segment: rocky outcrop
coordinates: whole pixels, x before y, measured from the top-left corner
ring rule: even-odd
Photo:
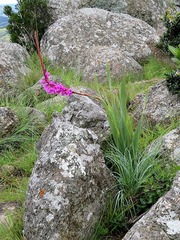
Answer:
[[[24,233],[27,240],[52,239],[52,240],[69,239],[89,239],[96,223],[99,219],[102,208],[106,207],[108,194],[114,183],[114,179],[105,165],[102,152],[101,153],[99,142],[103,139],[102,135],[106,121],[105,114],[93,101],[86,97],[82,96],[71,96],[69,100],[69,104],[63,112],[61,116],[54,117],[50,126],[44,132],[37,146],[39,155],[30,179],[25,205],[24,226]]]
[[[174,180],[173,185],[169,191],[162,197],[158,201],[138,222],[133,225],[133,226],[123,239],[124,240],[156,240],[154,239],[163,240],[179,240],[180,238],[180,204],[179,205],[180,197],[180,171],[178,171],[177,175]],[[180,127],[178,127],[154,142],[153,145],[157,143],[159,147],[159,142],[161,142],[161,148],[159,152],[163,158],[167,158],[174,161],[180,166]]]
[[[0,107],[0,137],[2,137],[12,132],[14,128],[18,125],[19,121],[19,120],[15,113],[9,108],[4,107]]]
[[[27,59],[28,54],[26,50],[18,44],[8,42],[4,42],[0,41],[0,97],[1,97],[5,94],[9,93],[13,93],[14,89],[16,86],[18,81],[19,75],[23,75],[27,74],[28,70],[28,69],[25,64],[25,60]]]
[[[176,0],[171,1],[165,0],[108,0],[110,1],[104,0],[73,0],[67,1],[59,0],[61,1],[53,0],[49,0],[49,7],[53,15],[54,20],[56,20],[72,13],[76,10],[86,7],[91,8],[98,8],[102,9],[116,13],[126,13],[132,16],[140,19],[147,22],[149,24],[154,27],[161,29],[162,25],[162,17],[167,9],[171,7],[173,2],[176,6],[178,4]]]
[[[166,81],[162,81],[149,89],[148,95],[147,98],[144,94],[140,94],[135,97],[135,98],[131,103],[130,108],[133,109],[133,115],[135,120],[139,120],[142,114],[142,112],[144,116],[146,121],[153,126],[159,123],[168,123],[170,122],[172,118],[178,118],[180,115],[180,100],[178,96],[179,95],[174,95],[169,92],[166,86]]]
[[[42,51],[53,63],[64,66],[66,68],[74,68],[76,72],[81,73],[85,80],[92,80],[96,75],[99,80],[107,80],[106,75],[106,63],[110,64],[109,65],[112,77],[116,77],[130,71],[139,71],[142,67],[136,62],[150,55],[151,51],[148,43],[155,44],[159,39],[155,30],[146,23],[138,19],[132,17],[126,14],[116,14],[100,9],[85,8],[75,12],[75,13],[67,16],[58,20],[52,25],[48,29],[41,42]]]
[[[149,24],[157,29],[159,33],[162,33],[163,23],[163,17],[165,13],[168,8],[172,8],[172,2],[171,2],[168,0],[126,0],[127,4],[127,6],[126,10],[128,14],[135,17],[143,20]]]

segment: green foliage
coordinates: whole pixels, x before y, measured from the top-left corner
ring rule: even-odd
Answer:
[[[169,51],[174,55],[174,58],[171,59],[177,64],[177,67],[180,71],[180,43],[177,48],[176,46],[176,48],[172,46],[168,46]]]
[[[176,165],[168,159],[159,159],[161,160],[157,161],[153,169],[153,173],[151,177],[149,177],[143,186],[139,194],[136,205],[136,209],[139,214],[143,213],[144,212],[154,204],[163,194],[169,190],[172,184],[173,179],[178,169],[177,165]]]
[[[177,72],[173,72],[171,73],[166,75],[166,84],[169,90],[172,94],[178,94],[180,97],[180,74],[175,73]]]
[[[137,193],[132,199],[132,201],[124,202],[123,200],[122,204],[118,202],[119,198],[118,199],[113,197],[110,198],[108,206],[102,218],[96,227],[96,230],[92,238],[93,240],[106,239],[117,239],[113,236],[123,237],[128,230],[137,220],[139,216],[147,211],[152,205],[156,203],[159,198],[166,192],[167,192],[172,184],[173,179],[178,169],[178,167],[173,163],[163,159],[161,161],[160,159],[152,166],[152,173],[151,177],[147,178],[142,186]],[[123,191],[120,191],[117,196],[122,198]]]
[[[13,131],[13,132],[5,136],[0,138],[0,150],[3,151],[9,149],[17,148],[21,148],[21,147],[25,141],[27,143],[34,141],[39,135],[43,128],[43,126],[38,126],[41,128],[37,129],[37,128],[33,123],[34,119],[31,117],[29,117],[28,113],[24,111],[23,107],[19,108],[16,108],[16,113],[18,117],[20,123],[19,124]]]
[[[6,223],[0,224],[0,239],[5,240],[22,240],[23,238],[23,216],[22,218],[23,212],[23,208],[21,208],[14,214],[7,214],[7,219]]]
[[[142,126],[142,121],[140,121],[138,126],[134,132],[134,129],[132,117],[128,114],[127,107],[128,99],[126,91],[125,83],[123,80],[121,87],[121,92],[117,91],[116,95],[111,91],[107,94],[105,96],[105,100],[103,100],[103,104],[107,115],[113,140],[117,149],[124,155],[129,152],[131,152],[130,153],[132,157],[136,157],[137,153],[137,148],[140,135]]]
[[[164,24],[167,29],[167,31],[161,36],[160,41],[158,45],[161,49],[167,52],[168,50],[168,46],[170,45],[174,47],[176,47],[179,45],[180,41],[180,13],[178,12],[175,14],[171,14],[171,12],[170,11],[166,11],[166,13],[164,17]]]
[[[112,138],[108,147],[106,145],[105,156],[106,162],[115,176],[117,185],[115,187],[116,195],[110,199],[109,207],[102,220],[98,225],[93,239],[101,239],[100,237],[104,235],[107,236],[115,235],[127,231],[141,214],[148,210],[150,206],[152,206],[164,192],[168,190],[172,182],[174,176],[177,170],[173,163],[166,162],[158,158],[158,155],[161,143],[158,143],[149,149],[147,149],[147,146],[150,142],[147,136],[145,139],[146,144],[142,143],[145,134],[150,136],[151,140],[152,140],[151,132],[145,131],[142,127],[142,118],[137,126],[134,125],[132,119],[127,110],[127,104],[128,98],[124,81],[121,85],[121,90],[113,93],[110,76],[108,73],[108,82],[111,91],[105,94],[103,102],[109,121]],[[148,192],[149,188],[152,191]]]
[[[170,63],[170,59],[169,62],[167,62],[159,59],[153,58],[155,57],[150,57],[148,60],[148,62],[144,64],[143,69],[143,78],[147,80],[153,79],[154,78],[158,78],[163,79],[168,72],[172,70],[173,67],[171,61]]]
[[[10,40],[15,43],[18,43],[23,46],[29,51],[31,52],[35,50],[34,35],[34,31],[38,31],[39,42],[42,37],[45,31],[49,25],[51,21],[51,17],[47,4],[47,0],[19,0],[17,6],[16,4],[16,8],[17,12],[14,12],[10,6],[5,6],[4,9],[4,14],[8,16],[9,18],[9,23],[7,27],[8,32],[10,35]]]
[[[179,43],[178,47],[174,48],[176,47],[168,46],[169,51],[175,56],[171,59],[176,63],[177,67],[177,71],[176,72],[172,72],[168,74],[166,74],[166,84],[169,90],[172,94],[178,94],[180,97],[180,45]]]

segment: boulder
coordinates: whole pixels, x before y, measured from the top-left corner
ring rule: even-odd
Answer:
[[[18,80],[19,76],[27,74],[28,70],[28,69],[25,64],[28,54],[26,50],[21,46],[18,44],[7,42],[0,41],[0,97],[8,93],[14,93],[14,88],[16,87]]]
[[[15,113],[9,108],[4,107],[0,107],[0,137],[2,137],[12,132],[15,127],[19,124],[19,120]]]
[[[115,184],[114,179],[104,163],[103,155],[100,149],[101,135],[102,129],[98,131],[97,127],[103,127],[104,115],[103,111],[94,103],[88,97],[72,95],[69,100],[69,104],[63,112],[61,116],[54,117],[50,126],[46,128],[37,146],[39,152],[39,156],[35,164],[30,180],[27,192],[27,196],[25,204],[24,225],[24,234],[27,240],[37,240],[41,239],[45,240],[76,239],[91,239],[91,235],[94,230],[95,225],[99,220],[102,209],[105,208],[108,200],[108,195],[112,186]],[[100,123],[97,122],[99,117]]]
[[[48,6],[51,13],[52,13],[52,17],[54,21],[72,13],[76,10],[80,8],[81,8],[81,2],[85,0],[72,0],[68,1],[60,0],[49,0],[48,2]]]
[[[49,0],[49,6],[50,10],[52,13],[54,21],[68,15],[72,13],[76,10],[83,8],[98,8],[102,9],[116,13],[126,13],[132,16],[140,19],[146,22],[152,26],[158,28],[160,31],[163,24],[162,22],[162,18],[165,13],[167,9],[172,7],[172,3],[174,2],[174,7],[178,8],[178,0],[174,0],[170,2],[169,0],[108,0],[110,1],[104,0],[73,0],[67,1],[59,0],[61,1],[53,0]]]
[[[156,28],[160,34],[163,32],[162,29],[165,30],[165,29],[163,26],[163,17],[167,9],[172,9],[172,0],[171,2],[168,0],[126,0],[127,4],[126,12],[130,15],[137,18],[141,19],[148,23],[150,25]]]
[[[130,107],[133,111],[133,116],[136,121],[140,119],[141,115],[143,114],[148,123],[153,126],[159,123],[168,123],[170,122],[172,118],[178,118],[180,115],[180,100],[178,96],[179,95],[174,95],[169,92],[166,85],[166,81],[162,81],[149,89],[148,95],[146,98],[145,94],[138,94],[132,102],[131,101]]]
[[[85,9],[78,10],[74,13],[58,20],[48,28],[41,42],[41,48],[43,53],[55,64],[62,65],[66,68],[73,68],[78,73],[80,73],[84,76],[85,80],[93,80],[96,75],[100,81],[107,80],[106,75],[106,63],[108,63],[111,71],[111,76],[115,78],[129,71],[139,71],[142,67],[137,63],[141,60],[149,56],[152,52],[148,44],[156,44],[159,38],[155,29],[143,21],[132,17],[126,14],[120,14],[112,13],[101,9],[83,8]]]

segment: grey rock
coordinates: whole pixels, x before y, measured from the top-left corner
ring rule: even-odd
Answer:
[[[20,75],[25,75],[28,73],[28,69],[25,64],[25,60],[27,59],[28,54],[26,50],[18,44],[8,42],[4,42],[0,41],[0,94],[1,98],[4,94],[10,93],[14,93]]]
[[[62,117],[67,121],[71,122],[72,124],[81,128],[84,128],[92,130],[98,137],[98,142],[101,143],[110,135],[109,129],[109,125],[107,121],[107,117],[105,111],[96,103],[88,97],[84,96],[74,95],[74,94],[68,99],[68,104],[64,109],[62,113]]]
[[[143,20],[149,24],[157,29],[159,33],[163,33],[162,29],[165,30],[165,29],[163,26],[163,17],[167,9],[172,9],[172,5],[172,1],[166,0],[126,0],[128,4],[127,8],[126,9],[127,13],[133,16]],[[173,6],[174,8],[175,6],[175,5]]]
[[[51,13],[52,13],[53,20],[55,21],[60,18],[68,15],[72,13],[76,10],[80,8],[81,8],[81,1],[83,0],[72,0],[68,1],[60,0],[49,0],[48,3],[49,8]]]
[[[27,196],[25,204],[24,227],[24,233],[27,240],[37,240],[84,239],[91,239],[91,235],[94,230],[95,225],[99,219],[102,209],[106,207],[107,201],[107,197],[112,187],[115,183],[113,178],[110,172],[105,165],[103,155],[100,149],[99,131],[95,132],[98,125],[97,118],[100,122],[99,127],[101,127],[101,122],[105,121],[105,116],[102,110],[91,100],[86,97],[71,96],[67,107],[63,112],[61,116],[54,117],[50,126],[45,129],[38,144],[39,156],[35,164],[30,180],[27,192]],[[92,117],[91,113],[96,114],[97,119]],[[89,121],[89,116],[92,122]]]
[[[101,79],[101,81],[107,82],[107,72],[106,68],[108,63],[109,69],[110,67],[111,78],[117,79],[128,72],[138,72],[142,70],[142,66],[131,57],[126,55],[124,52],[124,55],[120,49],[119,51],[116,47],[102,46],[94,46],[84,52],[84,54],[81,59],[83,72],[82,71],[82,76],[86,81],[90,81],[94,78]]]
[[[19,124],[19,120],[15,113],[9,108],[4,107],[0,107],[0,137],[2,137],[12,132],[15,127]]]
[[[86,80],[94,79],[95,74],[99,80],[104,80],[106,73],[106,68],[105,66],[108,61],[111,71],[111,76],[114,78],[129,71],[138,71],[142,68],[137,62],[147,57],[152,53],[148,44],[156,44],[159,38],[155,29],[143,21],[132,17],[126,14],[119,14],[113,13],[100,9],[85,8],[76,11],[72,14],[58,20],[52,25],[48,29],[41,42],[41,47],[42,51],[53,63],[62,65],[66,68],[73,68],[78,73],[82,73],[82,74]]]
[[[32,120],[33,125],[38,128],[38,126],[41,126],[47,124],[47,118],[45,114],[37,109],[32,107],[24,107],[24,110],[27,114]]]
[[[155,205],[136,223],[133,226],[128,232],[122,240],[157,240],[155,239],[162,240],[179,240],[180,238],[180,182],[180,170],[174,180],[173,185],[170,191],[166,193],[163,197],[161,197]]]
[[[180,126],[175,129],[171,131],[167,134],[154,141],[152,144],[152,146],[159,144],[160,145],[160,149],[159,154],[160,154],[162,158],[168,158],[168,159],[173,161],[178,165],[180,166]]]
[[[161,31],[163,25],[162,20],[163,15],[164,16],[165,12],[168,8],[172,8],[172,3],[174,3],[173,7],[175,7],[178,11],[178,7],[175,6],[179,4],[179,0],[171,0],[173,1],[165,0],[108,0],[110,1],[104,0],[71,0],[67,1],[59,0],[60,1],[54,0],[49,0],[49,8],[52,13],[54,21],[68,15],[72,13],[76,10],[83,8],[97,8],[102,9],[116,13],[126,13],[132,16],[140,19],[146,22],[152,26],[157,28]]]
[[[84,7],[94,8],[98,8],[113,12],[118,13],[127,13],[126,9],[128,5],[127,1],[125,0],[112,0],[108,1],[104,0],[91,0],[87,1],[84,1],[81,6]]]
[[[180,100],[178,96],[179,95],[172,95],[168,90],[166,86],[166,82],[162,81],[149,89],[148,95],[147,98],[144,94],[140,94],[135,97],[135,98],[131,103],[131,104],[130,108],[133,109],[133,113],[134,119],[138,121],[140,118],[142,114],[143,114],[145,118],[148,122],[150,124],[153,126],[159,123],[168,123],[170,122],[172,118],[179,118],[180,114]]]

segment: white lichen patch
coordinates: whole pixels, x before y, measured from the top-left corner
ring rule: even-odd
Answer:
[[[50,215],[46,216],[46,220],[48,223],[55,218],[54,217],[52,214],[48,214]]]
[[[58,210],[60,210],[62,206],[67,205],[68,205],[69,201],[69,200],[62,197],[62,195],[56,196],[53,194],[49,192],[48,192],[44,195],[44,199],[48,201],[49,203],[50,208],[53,209],[60,211]]]
[[[70,169],[68,161],[65,161],[63,158],[61,164],[59,167],[59,169],[63,169],[62,170],[61,172],[62,176],[66,178],[67,177],[71,178],[75,176],[71,173],[72,167],[72,165]],[[74,166],[73,167],[74,169]]]
[[[93,214],[94,213],[90,212],[87,217],[88,218],[86,218],[88,222],[91,218],[91,217]]]
[[[171,221],[170,221],[166,223],[168,228],[167,231],[167,232],[169,235],[173,235],[180,234],[180,221],[178,220],[173,220]]]
[[[52,187],[53,185],[54,189],[54,194],[57,195],[61,194],[66,191],[67,186],[62,183],[57,183],[55,180],[51,180],[50,183]]]
[[[35,173],[33,177],[32,179],[31,177],[31,185],[33,186],[37,184],[40,180],[40,179],[36,173]]]

